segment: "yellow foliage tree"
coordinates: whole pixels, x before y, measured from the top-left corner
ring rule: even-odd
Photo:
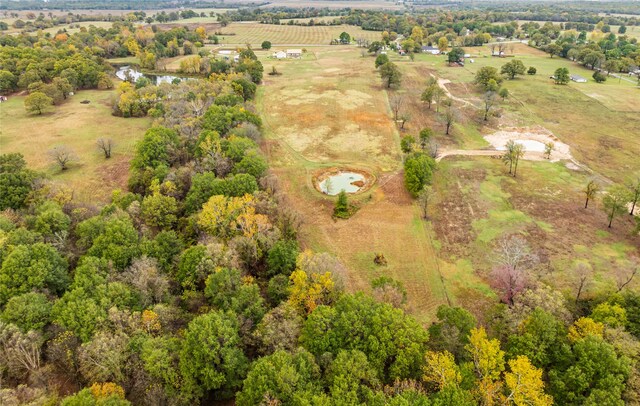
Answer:
[[[103,383],[94,383],[90,388],[92,394],[94,398],[99,399],[106,399],[115,395],[117,397],[121,399],[125,399],[125,394],[124,389],[120,386],[114,383],[110,382]]]
[[[526,356],[520,356],[509,361],[510,372],[505,373],[504,381],[509,392],[507,397],[507,401],[518,406],[549,406],[553,404],[552,398],[548,395],[544,393],[544,383],[542,379],[542,370],[535,367]]]
[[[224,238],[230,238],[239,234],[250,238],[256,235],[257,233],[266,231],[271,228],[268,218],[264,215],[255,213],[255,205],[254,196],[247,194],[242,197],[228,197],[220,195],[216,195],[211,197],[208,202],[204,204],[201,212],[198,218],[198,223],[207,233]]]
[[[438,49],[442,52],[446,51],[448,47],[449,43],[448,39],[445,37],[440,37],[438,40]]]
[[[471,330],[469,342],[465,347],[471,355],[476,373],[478,377],[478,385],[477,389],[483,405],[493,405],[498,397],[502,386],[499,380],[505,366],[504,353],[500,348],[500,342],[496,339],[488,339],[485,329],[481,327]]]
[[[455,362],[453,354],[447,351],[439,352],[428,351],[425,356],[425,362],[423,380],[428,383],[435,384],[440,390],[449,385],[458,386],[462,379],[461,375]]]
[[[569,327],[568,334],[568,339],[573,343],[579,340],[591,335],[595,336],[602,337],[604,333],[604,324],[597,322],[590,318],[583,317],[575,321],[573,325]]]
[[[331,303],[334,298],[334,294],[337,288],[331,272],[312,272],[305,268],[305,264],[312,264],[314,254],[310,251],[305,251],[298,256],[297,263],[297,269],[290,275],[290,293],[289,302],[295,307],[302,312],[311,313],[317,306]]]
[[[207,35],[206,30],[203,26],[201,26],[195,29],[195,33],[198,35],[201,40],[203,40],[205,39]]]

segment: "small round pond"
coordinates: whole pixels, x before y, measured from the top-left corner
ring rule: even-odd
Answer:
[[[364,172],[347,170],[332,170],[323,173],[316,178],[316,186],[322,193],[333,196],[339,194],[343,189],[346,193],[355,194],[370,186],[371,182],[370,176]]]

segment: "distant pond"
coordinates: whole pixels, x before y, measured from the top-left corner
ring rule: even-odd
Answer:
[[[150,74],[141,72],[136,69],[129,66],[120,66],[116,72],[116,76],[120,79],[124,81],[126,80],[131,82],[135,82],[142,77],[149,79],[151,83],[157,85],[163,83],[172,83],[174,79],[189,80],[190,78],[181,76],[173,75],[162,75]]]

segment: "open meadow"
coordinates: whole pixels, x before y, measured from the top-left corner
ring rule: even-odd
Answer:
[[[525,235],[541,258],[536,277],[571,296],[576,290],[576,269],[579,263],[590,263],[596,279],[589,293],[597,294],[614,289],[621,272],[629,267],[629,260],[640,253],[640,238],[631,236],[633,217],[626,215],[619,219],[612,229],[607,229],[607,219],[600,202],[594,202],[584,211],[583,188],[593,177],[605,187],[612,182],[625,182],[640,174],[638,129],[640,125],[640,90],[633,83],[611,77],[603,85],[591,80],[591,71],[565,59],[555,58],[522,44],[514,44],[513,54],[527,66],[535,66],[538,71],[536,76],[527,75],[502,83],[510,92],[509,99],[500,102],[497,116],[483,122],[481,94],[473,83],[475,73],[483,66],[492,66],[498,69],[512,58],[491,58],[487,48],[468,48],[464,51],[471,55],[464,67],[449,67],[444,56],[416,55],[414,63],[407,57],[392,55],[391,59],[398,64],[403,74],[403,82],[397,93],[403,97],[405,112],[411,116],[404,133],[415,135],[422,127],[434,128],[442,154],[494,155],[444,157],[434,178],[435,202],[430,211],[431,225],[434,229],[441,271],[452,298],[469,307],[480,307],[483,302],[490,306],[495,297],[484,281],[489,281],[494,246],[501,237],[516,233]],[[500,152],[486,153],[491,147],[483,136],[499,133],[539,133],[550,134],[569,146],[572,159],[556,162],[527,160],[520,164],[518,178],[512,178],[498,157]],[[433,108],[429,109],[419,98],[429,76],[437,77],[460,113],[449,137],[444,134],[444,124]],[[564,86],[555,85],[549,78],[558,67],[567,67],[570,71],[589,79],[588,83],[574,83]]]
[[[390,117],[386,94],[369,58],[362,58],[354,48],[328,47],[312,50],[316,58],[274,62],[281,76],[266,76],[258,102],[264,121],[266,139],[264,147],[269,157],[271,166],[293,206],[302,213],[305,223],[304,242],[307,247],[320,251],[328,251],[338,256],[349,269],[347,284],[351,290],[368,290],[371,279],[384,275],[399,279],[408,290],[408,308],[423,321],[428,320],[439,304],[446,303],[445,290],[439,277],[435,252],[430,241],[431,232],[420,219],[419,211],[404,188],[400,169],[402,165],[398,134]],[[333,167],[346,168],[368,171],[378,179],[373,189],[351,198],[362,207],[348,221],[333,221],[331,214],[335,199],[322,194],[313,187],[312,179],[320,170]],[[373,262],[376,253],[382,253],[388,260],[388,266],[376,266]],[[263,59],[267,72],[272,62]]]
[[[488,48],[467,48],[474,61],[463,68],[449,67],[442,56],[418,55],[412,63],[408,57],[390,56],[404,74],[399,90],[388,93],[381,85],[371,57],[362,57],[357,49],[325,47],[311,49],[302,61],[274,61],[261,54],[267,72],[274,66],[283,76],[267,76],[258,103],[265,121],[267,139],[264,147],[292,205],[303,213],[306,224],[305,244],[313,249],[334,252],[349,268],[348,286],[353,290],[367,289],[370,280],[383,274],[400,280],[408,290],[408,309],[423,320],[429,319],[438,304],[448,301],[476,309],[479,316],[496,300],[489,283],[493,248],[501,237],[515,233],[525,234],[541,257],[536,277],[571,295],[575,285],[575,270],[578,263],[591,262],[596,281],[586,294],[611,290],[631,257],[639,254],[640,238],[630,236],[633,220],[630,216],[620,218],[611,230],[606,230],[606,215],[595,201],[584,211],[581,189],[594,176],[605,186],[612,181],[625,181],[637,172],[640,142],[634,129],[640,128],[640,99],[634,83],[611,78],[604,84],[594,83],[588,70],[568,60],[555,58],[522,44],[515,44],[512,52],[528,66],[536,66],[538,73],[503,83],[512,95],[500,104],[498,116],[484,123],[480,114],[481,96],[472,82],[476,71],[484,65],[498,68],[512,58],[491,58]],[[483,136],[502,130],[543,132],[569,145],[569,161],[523,161],[518,178],[509,177],[501,161],[492,157],[454,156],[442,159],[434,184],[434,202],[430,210],[430,221],[421,221],[418,208],[404,189],[398,145],[399,135],[414,134],[424,127],[432,127],[443,152],[470,149],[470,154],[492,148]],[[333,199],[316,192],[312,182],[314,175],[325,166],[366,170],[377,176],[376,187],[352,198],[360,204],[360,209],[350,220],[331,220]],[[444,122],[419,99],[429,76],[437,77],[461,113],[450,136],[444,135]],[[557,86],[549,78],[558,67],[567,67],[573,72],[589,78],[589,82]],[[403,107],[410,117],[403,131],[394,127],[388,97],[403,96]],[[384,254],[390,265],[380,268],[371,261],[376,253]]]
[[[217,30],[220,43],[224,45],[237,44],[242,46],[249,44],[255,47],[260,45],[263,41],[269,41],[274,45],[328,45],[334,39],[338,38],[342,32],[346,32],[350,34],[352,38],[359,38],[371,40],[377,40],[380,36],[379,32],[362,30],[362,28],[355,26],[342,25],[326,26],[295,26],[283,25],[263,24],[252,22],[236,22]]]
[[[74,197],[83,202],[106,202],[111,195],[111,191],[117,188],[125,188],[129,174],[129,162],[134,152],[135,143],[140,139],[151,123],[150,118],[124,118],[111,116],[112,97],[115,91],[84,90],[78,92],[68,100],[39,116],[28,114],[24,107],[24,96],[10,96],[8,102],[0,104],[0,151],[4,153],[19,152],[23,154],[30,167],[46,174],[57,184],[68,187],[74,192]],[[52,162],[48,154],[49,149],[62,145],[70,148],[77,157],[77,161],[71,164],[68,170],[62,171]],[[106,160],[97,147],[96,142],[97,138],[111,138],[115,144],[112,157]],[[80,104],[84,100],[88,100],[90,104]]]
[[[635,79],[609,77],[605,83],[596,83],[592,78],[593,71],[569,60],[556,57],[550,58],[548,54],[522,44],[514,44],[513,51],[507,51],[508,58],[489,57],[489,47],[465,48],[475,63],[467,62],[464,67],[449,67],[444,56],[416,55],[415,62],[411,62],[408,57],[396,57],[410,86],[403,86],[413,103],[414,126],[418,124],[424,108],[418,100],[428,77],[432,74],[449,83],[443,84],[452,95],[461,100],[454,100],[455,105],[467,111],[458,124],[459,131],[443,140],[443,144],[454,143],[463,148],[480,148],[483,142],[480,136],[493,132],[498,127],[541,127],[551,132],[562,141],[570,145],[573,157],[579,162],[614,181],[623,181],[630,171],[638,169],[638,157],[640,153],[640,141],[637,130],[640,126],[640,90]],[[509,90],[510,96],[504,103],[500,103],[501,116],[486,125],[480,121],[481,95],[473,84],[474,75],[482,66],[492,66],[499,70],[501,66],[511,60],[511,55],[526,65],[537,67],[537,74],[520,76],[513,80],[505,80],[502,85]],[[578,74],[587,79],[587,83],[572,82],[564,86],[555,85],[550,76],[560,67],[567,67],[571,74]],[[421,119],[439,126],[433,115],[427,115]]]

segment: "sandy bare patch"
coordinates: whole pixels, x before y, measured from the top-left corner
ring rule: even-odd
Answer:
[[[554,149],[550,156],[550,161],[555,162],[562,160],[572,160],[573,158],[570,152],[570,147],[566,144],[562,142],[548,130],[542,127],[534,128],[509,128],[484,136],[485,140],[491,144],[496,150],[500,151],[505,150],[506,143],[511,140],[523,145],[525,149],[524,159],[535,160],[540,160],[544,159],[545,144],[551,141],[554,145]]]

